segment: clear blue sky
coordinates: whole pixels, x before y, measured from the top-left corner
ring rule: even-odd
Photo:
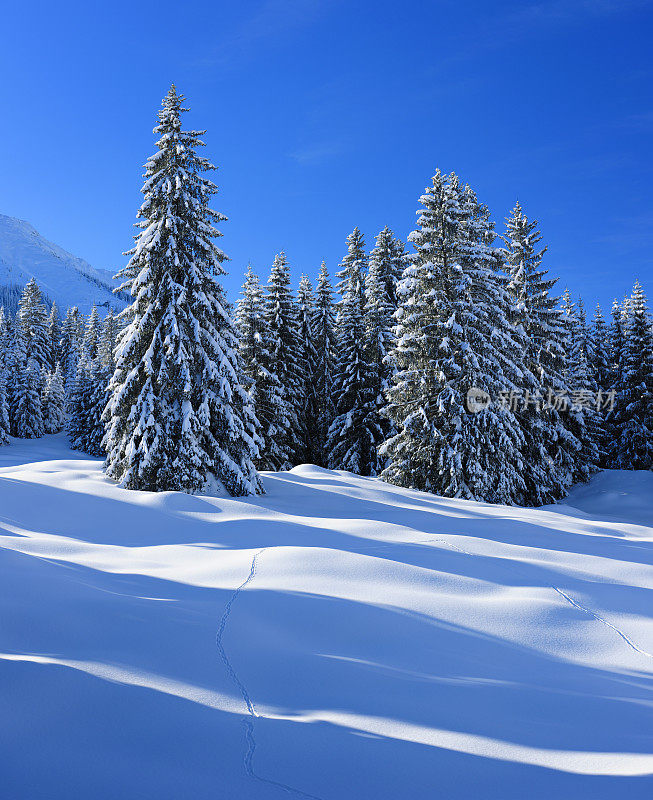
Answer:
[[[5,3],[3,17],[0,149],[0,212],[29,220],[43,235],[101,268],[122,265],[122,251],[130,246],[144,159],[153,151],[155,112],[171,81],[186,95],[192,111],[185,116],[189,126],[207,128],[207,153],[219,167],[215,208],[229,215],[221,245],[232,258],[226,287],[234,298],[248,259],[265,278],[275,252],[285,247],[297,278],[302,270],[314,277],[323,257],[333,272],[344,253],[344,238],[358,224],[369,243],[385,223],[404,239],[414,224],[417,199],[436,167],[457,171],[489,206],[499,224],[518,197],[530,216],[538,217],[549,250],[547,266],[591,305],[622,295],[638,276],[653,297],[653,4],[644,0],[546,0],[527,2],[444,0],[413,1],[277,0],[75,3]]]

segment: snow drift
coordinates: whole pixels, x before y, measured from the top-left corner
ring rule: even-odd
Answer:
[[[122,491],[103,477],[100,463],[68,450],[63,436],[17,442],[0,449],[0,781],[5,797],[126,799],[310,797],[324,800],[398,798],[649,798],[653,790],[653,473],[605,472],[572,493],[564,506],[522,509],[438,498],[348,474],[303,466],[286,473],[264,473],[267,495],[238,500]]]

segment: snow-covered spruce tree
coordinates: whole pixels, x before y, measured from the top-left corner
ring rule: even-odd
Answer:
[[[610,388],[610,361],[608,329],[599,303],[597,303],[593,318],[589,336],[589,356],[594,378],[600,390],[606,393]]]
[[[282,470],[290,469],[303,461],[303,433],[300,426],[299,411],[303,402],[300,360],[298,312],[290,287],[290,269],[283,251],[275,257],[266,288],[265,305],[265,317],[269,334],[270,372],[275,374],[280,381],[288,428],[280,432],[278,444],[282,460],[278,468]]]
[[[46,332],[47,346],[49,354],[49,359],[48,370],[55,370],[60,360],[60,351],[59,351],[61,335],[61,327],[56,303],[53,302],[46,324]]]
[[[93,361],[97,355],[98,349],[102,331],[102,325],[97,308],[94,304],[86,322],[82,347],[89,361]]]
[[[566,332],[565,342],[566,362],[565,378],[570,394],[570,407],[568,419],[571,424],[572,432],[582,445],[576,460],[575,480],[586,481],[597,467],[600,460],[601,428],[600,416],[596,407],[598,387],[593,377],[586,350],[588,338],[584,309],[580,301],[578,305],[572,301],[569,289],[565,289],[562,299],[562,314]]]
[[[51,355],[48,334],[48,322],[45,305],[37,282],[33,277],[26,285],[21,298],[18,311],[18,316],[25,340],[28,357],[39,370],[46,370],[50,368]]]
[[[494,237],[487,209],[478,202],[469,186],[462,188],[456,175],[445,177],[438,170],[420,200],[422,205],[417,228],[409,237],[415,248],[398,287],[397,345],[390,355],[396,368],[387,411],[399,431],[383,446],[390,462],[381,476],[391,483],[450,496],[504,503],[519,502],[525,493],[521,429],[508,403],[496,402],[503,392],[514,391],[518,368],[512,359],[519,352],[518,339],[508,320],[510,305],[503,281],[495,272],[500,256],[490,243]],[[474,388],[487,393],[493,402],[474,413],[467,408],[467,392]]]
[[[388,355],[395,345],[393,329],[395,322],[394,315],[397,308],[396,287],[405,267],[405,256],[403,244],[394,238],[391,230],[386,226],[377,237],[375,246],[371,251],[365,285],[365,304],[364,309],[365,331],[365,362],[367,366],[367,392],[374,424],[369,426],[370,432],[381,431],[373,448],[377,458],[371,468],[371,474],[377,474],[383,466],[378,456],[378,449],[394,432],[389,417],[383,413],[386,402],[385,393],[391,385],[392,365]]]
[[[626,315],[621,320],[623,340],[620,375],[615,386],[614,409],[609,413],[608,420],[613,434],[609,441],[608,463],[612,468],[625,469],[653,469],[653,334],[646,296],[638,281],[626,306]]]
[[[303,435],[302,449],[304,461],[308,463],[317,463],[321,457],[318,447],[319,407],[315,387],[315,378],[318,360],[312,325],[315,309],[315,300],[311,283],[307,275],[301,275],[297,293],[299,341],[299,359],[302,403],[300,411],[300,429]]]
[[[8,439],[10,432],[9,411],[7,399],[6,382],[6,376],[4,370],[0,369],[0,445],[8,444],[9,439]]]
[[[0,306],[0,371],[2,371],[8,362],[10,356],[12,337],[10,321],[5,312],[4,306]]]
[[[611,312],[611,324],[609,334],[609,349],[611,380],[610,382],[613,389],[621,381],[623,364],[625,339],[624,330],[628,312],[628,301],[626,297],[621,305],[615,297],[612,305]]]
[[[44,431],[48,434],[52,434],[60,432],[65,427],[65,395],[62,372],[60,364],[57,364],[55,370],[48,373],[45,380],[42,399],[42,408]]]
[[[321,265],[315,292],[315,304],[312,322],[312,329],[317,359],[314,374],[314,390],[317,406],[316,450],[318,455],[317,464],[326,467],[328,463],[325,450],[328,431],[335,416],[335,409],[333,401],[333,377],[335,365],[335,311],[333,299],[333,290],[325,261]]]
[[[607,467],[607,409],[605,405],[605,400],[611,390],[611,381],[610,358],[608,329],[599,303],[597,304],[589,331],[588,347],[591,375],[596,385],[597,394],[597,401],[596,406],[598,426],[597,435],[597,442],[600,457],[599,466]]]
[[[340,264],[338,290],[342,297],[337,306],[336,329],[336,356],[333,385],[334,402],[336,415],[329,429],[326,445],[329,467],[333,469],[343,469],[363,475],[372,475],[377,463],[376,446],[383,432],[375,417],[375,410],[369,390],[367,366],[365,360],[365,332],[364,311],[365,297],[364,272],[366,261],[365,242],[357,226],[347,238],[348,252]]]
[[[44,433],[42,413],[41,394],[42,374],[35,360],[27,359],[17,377],[13,390],[11,409],[11,425],[13,435],[20,438],[40,438]]]
[[[277,471],[288,465],[287,454],[280,445],[290,424],[287,404],[284,398],[281,384],[271,365],[270,335],[266,318],[263,291],[258,277],[249,265],[241,292],[242,296],[237,303],[236,322],[239,333],[239,355],[243,370],[249,381],[248,388],[260,427],[261,444],[256,464],[259,469]]]
[[[104,320],[98,342],[97,352],[102,364],[110,368],[111,374],[115,366],[115,359],[114,355],[117,341],[117,337],[120,330],[120,325],[112,310],[109,310]]]
[[[31,357],[28,347],[29,341],[22,319],[17,315],[13,332],[13,340],[10,361],[7,369],[9,394],[9,409],[11,434],[19,438],[40,438],[44,432],[43,427],[41,397],[42,385],[42,370],[37,360]]]
[[[220,235],[214,224],[225,217],[209,208],[210,199],[218,188],[202,174],[214,167],[198,153],[202,132],[181,130],[183,99],[172,85],[159,114],[157,152],[147,161],[138,235],[128,264],[118,275],[125,279],[120,289],[129,291],[134,300],[123,316],[130,321],[120,334],[116,354],[116,367],[109,386],[109,398],[103,417],[105,424],[106,473],[126,488],[157,491],[174,490],[198,492],[218,480],[232,496],[240,496],[263,491],[253,463],[258,451],[255,415],[237,356],[237,334],[227,310],[225,293],[216,278],[225,273],[221,263],[227,258],[211,239]]]
[[[103,444],[105,432],[105,426],[103,420],[103,414],[107,399],[107,387],[113,373],[113,366],[104,364],[100,356],[96,356],[90,365],[88,374],[89,378],[88,410],[86,415],[82,449],[88,454],[96,456],[104,456],[106,452]]]
[[[86,443],[89,427],[89,414],[92,403],[93,386],[91,372],[91,364],[85,352],[81,353],[77,368],[75,378],[70,384],[67,400],[67,417],[66,430],[72,448],[86,452]]]
[[[106,454],[103,443],[105,432],[105,425],[103,415],[107,402],[107,388],[115,368],[114,350],[116,341],[117,321],[110,311],[102,325],[99,318],[93,319],[93,312],[88,321],[75,381],[71,383],[68,408],[69,413],[68,430],[72,447],[95,456],[102,456]],[[95,357],[91,359],[89,353],[96,352]]]
[[[506,246],[503,251],[504,267],[509,277],[508,290],[512,300],[511,316],[514,325],[521,328],[525,336],[525,349],[523,357],[523,377],[518,381],[524,401],[518,405],[517,414],[524,436],[523,454],[526,467],[524,477],[526,484],[525,502],[534,506],[554,502],[565,496],[568,489],[575,480],[576,466],[581,444],[571,431],[568,404],[569,388],[564,381],[565,357],[565,329],[558,311],[558,299],[550,293],[556,283],[541,266],[546,247],[540,249],[541,236],[535,220],[529,220],[518,202],[506,220],[506,234],[501,237]]]
[[[74,380],[80,355],[83,336],[84,320],[77,307],[67,308],[67,312],[61,327],[61,331],[59,347],[59,359],[62,366],[64,385],[67,391]]]

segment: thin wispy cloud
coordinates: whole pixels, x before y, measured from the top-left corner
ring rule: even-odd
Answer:
[[[456,54],[441,64],[449,66],[472,59],[477,59],[481,53],[500,49],[513,44],[533,35],[556,32],[582,24],[591,20],[622,15],[638,9],[653,6],[653,0],[545,0],[528,4],[517,4],[511,9],[503,13],[495,14],[493,9],[490,15],[477,26],[475,31],[467,32],[467,41],[461,46]]]
[[[209,55],[197,62],[197,66],[226,68],[238,66],[256,55],[258,49],[262,47],[281,46],[290,38],[314,24],[319,17],[334,4],[325,0],[262,0],[257,6],[254,12],[234,31],[226,34]]]
[[[299,148],[288,154],[290,158],[300,164],[308,165],[312,165],[320,163],[343,152],[344,146],[341,141],[325,141],[318,142]]]

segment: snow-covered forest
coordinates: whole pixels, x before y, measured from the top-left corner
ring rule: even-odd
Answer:
[[[138,234],[118,290],[133,299],[126,311],[102,317],[95,307],[87,317],[74,306],[63,311],[47,301],[33,278],[24,288],[15,317],[0,307],[0,443],[67,430],[73,448],[106,459],[106,473],[126,488],[199,492],[221,485],[233,496],[265,491],[256,470],[286,470],[303,463],[344,470],[444,496],[517,505],[541,505],[562,499],[573,484],[586,481],[598,468],[653,469],[653,333],[644,288],[636,282],[630,296],[614,301],[609,322],[598,305],[589,321],[581,297],[566,288],[560,298],[537,223],[518,202],[497,231],[489,209],[457,174],[436,173],[420,198],[417,225],[404,244],[386,226],[371,243],[356,227],[343,245],[344,256],[332,279],[324,262],[314,276],[303,274],[294,293],[290,266],[283,251],[275,256],[266,281],[249,265],[238,302],[232,306],[219,282],[227,256],[213,243],[225,218],[208,205],[218,188],[205,176],[214,166],[199,154],[202,133],[182,129],[183,99],[172,86],[159,113],[157,151],[147,162]]]

